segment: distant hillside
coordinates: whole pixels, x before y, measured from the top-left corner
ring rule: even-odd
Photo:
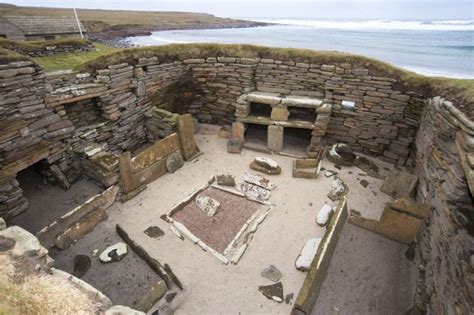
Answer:
[[[263,26],[268,24],[263,23],[225,18],[220,18],[209,14],[182,12],[133,11],[115,10],[82,9],[76,9],[80,19],[86,27],[90,35],[97,38],[104,39],[148,34],[153,31],[179,29],[233,28]],[[73,16],[73,10],[68,8],[23,7],[5,4],[0,4],[0,15],[53,16]]]

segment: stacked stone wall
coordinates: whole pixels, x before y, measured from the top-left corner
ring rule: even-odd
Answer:
[[[70,183],[81,176],[81,166],[86,166],[88,175],[107,186],[117,181],[116,156],[124,151],[137,149],[155,136],[152,130],[147,130],[147,114],[155,107],[178,113],[191,113],[201,121],[222,124],[234,123],[238,97],[251,92],[266,92],[279,93],[282,98],[288,95],[308,96],[333,106],[322,141],[326,143],[344,142],[356,150],[395,164],[413,166],[420,179],[418,194],[419,201],[431,203],[434,209],[429,223],[419,241],[422,259],[418,302],[426,306],[433,313],[469,313],[473,298],[473,238],[472,180],[474,137],[472,123],[449,102],[437,99],[428,102],[395,77],[373,72],[369,66],[345,63],[323,64],[254,58],[241,58],[230,56],[210,56],[205,58],[179,60],[162,62],[156,57],[140,59],[132,64],[111,65],[92,73],[67,73],[45,76],[39,67],[31,62],[15,62],[0,66],[0,207],[1,215],[12,215],[17,212],[7,205],[10,193],[17,197],[18,192],[11,183],[18,172],[40,161],[54,181],[65,177]],[[100,115],[100,121],[78,125],[70,114],[82,106],[94,105],[94,115]],[[343,106],[343,101],[353,102],[353,107]]]
[[[474,124],[470,121],[449,102],[438,97],[429,101],[424,111],[416,140],[416,164],[415,173],[419,177],[418,200],[433,205],[433,212],[419,239],[421,262],[417,300],[418,307],[433,314],[473,314],[474,292],[474,174]]]

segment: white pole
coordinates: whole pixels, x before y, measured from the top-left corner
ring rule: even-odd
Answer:
[[[77,13],[75,8],[73,8],[75,16],[78,26],[81,37],[82,38],[84,38],[81,27],[80,21],[79,21]]]

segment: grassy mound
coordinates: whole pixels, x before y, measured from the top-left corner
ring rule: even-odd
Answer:
[[[16,41],[8,39],[0,38],[0,48],[21,52],[23,53],[34,52],[42,50],[49,46],[63,46],[82,47],[91,44],[88,40],[77,38],[68,38],[46,41]]]

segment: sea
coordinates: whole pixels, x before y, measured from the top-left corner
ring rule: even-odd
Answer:
[[[424,75],[468,79],[474,79],[474,20],[442,20],[430,21],[386,20],[343,20],[287,19],[256,18],[250,20],[273,23],[271,26],[247,28],[166,31],[155,32],[148,36],[131,37],[126,40],[131,44],[138,46],[164,45],[172,43],[201,43],[205,42],[251,44],[279,47],[305,48],[310,49],[347,52],[372,57],[399,67]]]

